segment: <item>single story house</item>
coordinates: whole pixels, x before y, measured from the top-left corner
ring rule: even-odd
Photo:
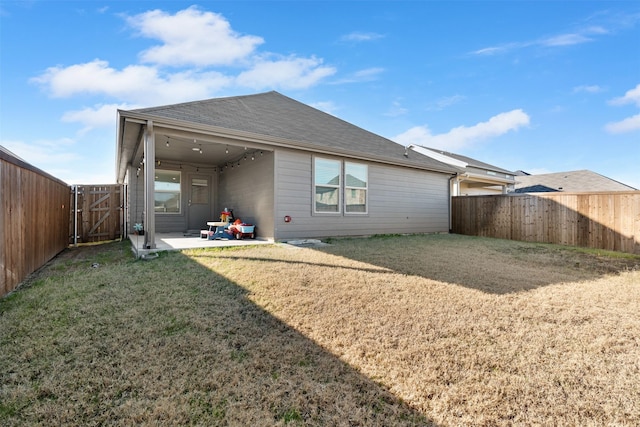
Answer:
[[[148,108],[118,111],[116,168],[118,183],[127,184],[126,229],[132,234],[135,224],[143,225],[146,250],[155,248],[155,233],[204,229],[206,221],[216,221],[225,208],[232,209],[236,217],[255,225],[258,237],[278,241],[297,239],[380,234],[449,232],[451,181],[464,170],[415,151],[276,92],[265,93],[213,99]]]
[[[453,181],[451,191],[453,196],[485,195],[500,194],[506,194],[513,191],[515,185],[514,172],[465,156],[437,149],[411,144],[409,148],[434,159],[456,167],[463,168],[464,172],[457,175]]]
[[[592,171],[588,170],[572,171],[532,175],[523,171],[517,171],[516,182],[514,193],[558,192],[593,192],[604,191],[608,192],[625,191],[635,191],[637,189]]]

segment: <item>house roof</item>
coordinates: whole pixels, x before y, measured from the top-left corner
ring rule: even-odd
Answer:
[[[585,192],[608,191],[632,191],[637,189],[619,182],[589,170],[574,171],[553,173],[536,175],[524,175],[516,177],[515,193],[558,191],[567,192]]]
[[[434,148],[418,146],[425,149],[467,164],[469,166],[475,168],[483,169],[504,174],[509,175],[514,175],[515,173],[511,171],[486,163],[473,158],[450,152]]]
[[[235,131],[256,138],[265,143],[274,142],[293,148],[331,152],[340,155],[351,155],[367,159],[388,161],[392,163],[449,173],[459,172],[460,169],[410,150],[399,144],[276,92],[273,91],[259,94],[212,99],[126,111],[119,111],[120,119],[120,126],[124,126],[123,117],[180,123],[186,128],[192,125],[203,131],[210,129]],[[120,146],[118,156],[125,151]],[[118,169],[125,165],[119,160]],[[126,140],[118,143],[127,144]]]

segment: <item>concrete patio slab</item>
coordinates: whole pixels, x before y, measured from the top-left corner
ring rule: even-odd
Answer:
[[[154,253],[163,251],[203,248],[242,246],[246,246],[270,244],[275,243],[271,240],[257,238],[255,239],[224,239],[212,240],[204,239],[198,236],[186,236],[182,233],[156,233],[156,248],[152,249],[148,249],[144,248],[144,236],[138,235],[129,235],[129,239],[136,256],[141,257]]]

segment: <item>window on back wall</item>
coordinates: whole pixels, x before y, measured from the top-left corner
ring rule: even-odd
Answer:
[[[367,213],[368,169],[367,165],[358,163],[340,161],[316,157],[314,161],[314,213],[341,213],[344,202],[344,213],[349,214],[358,214]]]
[[[180,213],[181,209],[181,175],[179,171],[160,170],[156,170],[154,187],[155,203],[155,213]]]
[[[341,161],[319,158],[315,158],[314,173],[315,196],[314,211],[318,213],[340,213],[341,164]]]
[[[368,166],[364,164],[345,162],[345,213],[367,213],[367,194],[368,172]]]

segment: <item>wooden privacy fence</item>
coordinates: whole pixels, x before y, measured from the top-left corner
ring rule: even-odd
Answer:
[[[68,224],[70,214],[69,195],[69,186],[63,182],[28,164],[0,147],[0,296],[4,295],[12,290],[29,275],[67,247],[69,239]]]
[[[87,243],[113,240],[122,238],[123,232],[124,186],[115,184],[107,185],[83,185],[71,187],[71,205],[74,212],[70,218],[69,229],[70,243]]]
[[[452,197],[452,233],[491,237],[532,242],[543,242],[610,250],[640,254],[640,190],[631,192],[585,193],[547,193],[516,195],[464,196]]]

